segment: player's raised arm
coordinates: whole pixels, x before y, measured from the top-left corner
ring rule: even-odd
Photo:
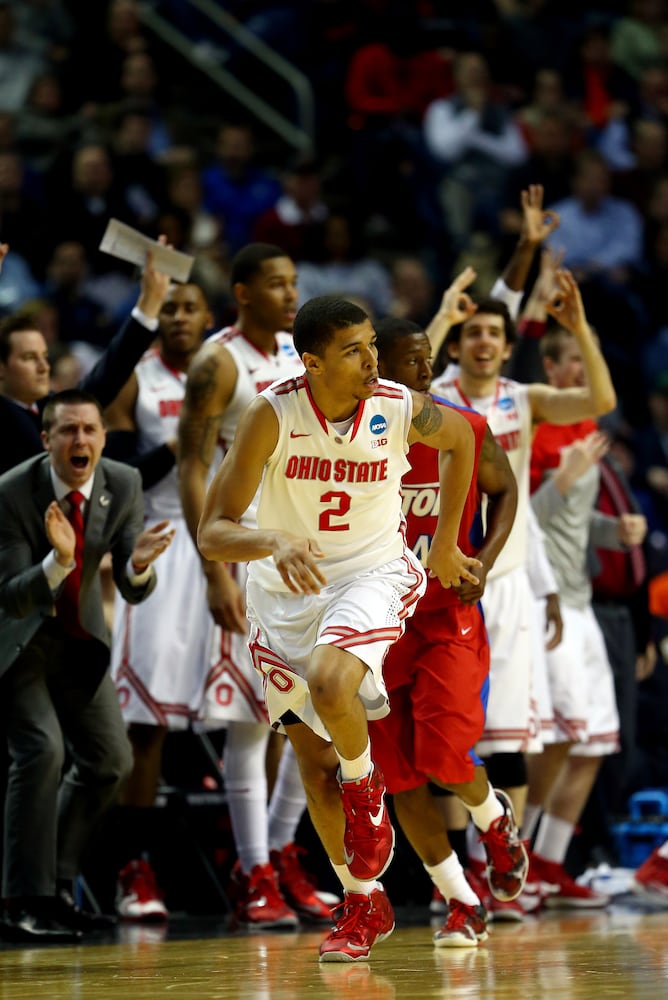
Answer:
[[[440,512],[427,563],[430,572],[439,579],[444,587],[458,586],[463,579],[477,585],[478,579],[472,571],[481,564],[478,560],[464,555],[457,546],[458,530],[474,467],[475,443],[474,433],[468,421],[453,409],[439,405],[430,397],[411,391],[413,399],[413,417],[408,439],[410,444],[419,442],[439,450],[440,496]]]

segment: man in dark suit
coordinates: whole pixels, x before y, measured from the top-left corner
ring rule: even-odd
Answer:
[[[101,456],[105,438],[100,406],[93,396],[74,388],[51,396],[44,409],[42,440],[46,451],[0,477],[0,697],[5,711],[8,747],[11,761],[5,807],[3,892],[7,905],[0,936],[13,941],[71,941],[109,921],[76,908],[70,891],[91,833],[103,812],[111,805],[133,761],[114,687],[108,673],[109,637],[104,618],[98,566],[105,552],[111,551],[114,581],[127,601],[135,604],[149,596],[157,582],[152,564],[172,540],[167,521],[143,532],[143,504],[139,472]],[[61,781],[66,752],[72,764]]]
[[[48,400],[50,370],[47,344],[41,332],[35,329],[33,320],[9,316],[0,323],[0,427],[4,428],[0,441],[0,474],[43,450],[41,439],[41,414]],[[92,370],[79,382],[79,387],[94,395],[103,408],[109,405],[133,373],[135,366],[157,335],[158,315],[169,286],[169,277],[153,267],[152,255],[149,251],[142,277],[140,295],[130,317],[112,340]],[[0,265],[7,251],[0,245]]]

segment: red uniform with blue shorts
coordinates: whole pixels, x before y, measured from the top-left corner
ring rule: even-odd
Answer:
[[[405,634],[388,650],[382,671],[389,695],[390,715],[369,723],[373,757],[383,771],[388,791],[394,793],[419,787],[432,777],[442,784],[459,784],[473,780],[475,765],[481,763],[473,748],[483,733],[487,700],[490,659],[489,646],[481,605],[463,605],[454,589],[444,589],[437,579],[431,579],[413,617],[406,624]],[[437,451],[421,444],[413,444],[408,455],[412,468],[402,479],[403,512],[407,522],[407,543],[424,565],[437,523],[440,493]],[[478,464],[486,428],[486,419],[474,411],[455,406],[471,423],[475,436],[475,458],[473,474],[460,525],[458,545],[466,555],[476,555],[480,512],[480,497],[477,487]],[[434,397],[439,404],[454,405]]]

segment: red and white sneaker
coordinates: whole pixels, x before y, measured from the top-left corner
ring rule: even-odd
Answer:
[[[486,878],[486,872],[484,863],[475,859],[469,859],[469,869],[466,874],[470,885],[478,896],[486,912],[488,922],[524,922],[524,912],[518,900],[499,900],[492,895]]]
[[[646,893],[655,896],[668,896],[668,859],[659,854],[660,847],[657,847],[643,863],[635,871],[630,888],[636,892]]]
[[[532,853],[530,867],[529,882],[534,886],[537,882],[543,895],[543,905],[547,908],[563,909],[568,908],[580,908],[589,909],[606,907],[610,902],[610,897],[586,886],[580,885],[569,875],[561,864],[548,861],[538,855]]]
[[[510,798],[501,790],[493,789],[504,810],[503,815],[496,819],[485,833],[480,832],[479,840],[483,844],[488,861],[486,873],[491,893],[497,900],[506,901],[514,900],[521,892],[527,877],[529,866],[528,852],[520,839]]]
[[[290,842],[280,850],[274,850],[270,852],[271,863],[278,877],[278,887],[285,900],[296,912],[300,918],[312,922],[332,924],[333,920],[331,905],[327,905],[319,896],[311,876],[301,865],[299,855],[306,853],[304,849]]]
[[[346,892],[341,907],[342,912],[333,930],[323,941],[320,947],[320,962],[355,962],[367,959],[373,946],[389,937],[395,926],[394,913],[388,897],[383,888],[376,888],[369,895],[362,893]]]
[[[137,859],[129,862],[119,873],[117,883],[116,910],[121,920],[150,923],[162,922],[168,919],[168,912],[163,900],[162,893],[158,886],[154,872],[147,861]]]
[[[386,790],[383,775],[375,764],[370,774],[360,779],[349,781],[340,781],[342,803],[346,818],[344,837],[344,858],[349,870],[354,877],[363,881],[372,880],[381,876],[389,866],[394,852],[395,835],[385,801]]]
[[[475,947],[487,938],[486,919],[486,911],[482,905],[473,905],[467,904],[453,897],[448,903],[448,913],[443,927],[436,931],[433,937],[434,945],[441,947]]]
[[[232,871],[230,889],[230,897],[235,907],[235,915],[238,922],[250,928],[269,929],[289,929],[298,927],[298,915],[290,908],[280,893],[276,874],[271,864],[255,865],[247,876],[242,870],[238,860]]]
[[[447,902],[436,885],[433,885],[432,898],[429,905],[429,909],[432,914],[441,915],[447,913],[448,907]]]

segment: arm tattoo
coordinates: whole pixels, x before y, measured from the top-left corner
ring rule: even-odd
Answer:
[[[428,396],[424,398],[424,403],[423,407],[419,413],[413,417],[412,424],[416,431],[423,437],[428,437],[436,433],[442,425],[443,419],[440,408],[435,404],[432,398]]]
[[[215,392],[217,371],[219,366],[217,359],[209,356],[200,363],[195,370],[191,373],[187,383],[187,393],[191,407],[196,407],[205,404]]]

